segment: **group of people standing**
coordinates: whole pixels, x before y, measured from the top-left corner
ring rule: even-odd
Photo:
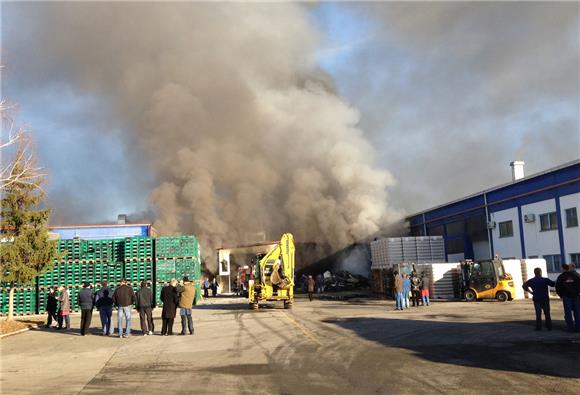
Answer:
[[[113,292],[105,280],[98,291],[94,292],[89,283],[85,282],[78,295],[77,303],[81,310],[80,334],[85,337],[89,332],[94,307],[99,311],[103,336],[112,336],[114,332],[112,320],[113,309],[117,307],[117,314],[118,334],[121,339],[131,336],[131,316],[133,305],[139,313],[142,334],[145,336],[154,334],[154,323],[152,312],[156,305],[154,296],[146,281],[140,282],[140,289],[135,292],[128,284],[127,280],[123,279]],[[163,304],[161,335],[173,335],[173,323],[179,306],[182,328],[181,334],[185,336],[187,328],[191,336],[194,332],[192,314],[192,308],[195,303],[196,289],[194,283],[186,277],[179,283],[174,279],[161,290],[160,300]],[[57,321],[59,325],[54,329],[66,329],[70,329],[70,320],[71,306],[70,295],[67,288],[63,286],[58,288],[53,288],[48,291],[46,308],[48,316],[46,328],[51,328],[53,319]]]
[[[204,298],[208,298],[209,297],[209,293],[210,289],[212,293],[212,297],[213,297],[217,296],[218,292],[218,283],[215,277],[211,282],[210,282],[208,278],[207,277],[203,283]]]
[[[410,301],[412,301],[412,306],[430,306],[430,294],[429,290],[430,282],[430,278],[424,273],[419,277],[414,270],[411,275],[405,274],[401,275],[398,271],[394,271],[394,282],[395,310],[402,310],[410,308]]]
[[[535,330],[539,332],[542,328],[542,310],[545,318],[545,326],[548,331],[552,331],[552,323],[550,309],[550,304],[549,287],[555,287],[557,295],[562,299],[564,310],[564,316],[567,328],[570,331],[580,332],[580,274],[577,272],[574,264],[562,264],[562,272],[558,277],[555,282],[549,278],[543,277],[541,268],[534,268],[534,277],[523,284],[524,291],[532,293],[536,316],[536,321]]]

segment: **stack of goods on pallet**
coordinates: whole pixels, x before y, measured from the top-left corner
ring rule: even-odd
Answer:
[[[156,300],[160,302],[159,297],[162,287],[169,283],[170,279],[175,279],[179,280],[186,276],[192,281],[196,282],[197,293],[200,298],[200,285],[201,273],[199,244],[195,236],[177,236],[173,237],[159,237],[155,239],[155,262],[156,274],[155,272],[156,284],[155,288],[156,296]]]
[[[27,315],[36,313],[37,300],[36,287],[32,286],[16,286],[14,293],[14,315]],[[1,285],[0,296],[0,311],[2,315],[7,315],[9,308],[9,285],[4,283]]]
[[[43,313],[46,307],[46,298],[49,288],[66,286],[71,297],[71,308],[76,312],[79,308],[75,301],[84,281],[99,286],[104,280],[115,285],[123,276],[123,257],[116,254],[114,248],[116,240],[82,240],[77,238],[69,240],[60,240],[58,246],[59,253],[62,255],[61,259],[54,262],[53,269],[38,277],[38,312]]]
[[[136,237],[132,238],[126,238],[124,241],[124,249],[123,253],[124,261],[124,276],[128,281],[131,286],[135,289],[139,289],[141,281],[147,281],[148,283],[152,283],[153,277],[153,239],[146,237]]]
[[[121,279],[125,277],[136,292],[139,288],[141,281],[145,281],[156,291],[157,299],[162,286],[174,278],[180,280],[186,275],[196,283],[199,296],[201,272],[199,244],[194,236],[178,236],[155,239],[144,237],[137,237],[121,239],[97,240],[82,240],[77,238],[69,240],[60,240],[58,246],[60,257],[54,261],[52,267],[37,278],[37,283],[30,287],[18,287],[15,292],[15,314],[45,313],[47,295],[50,288],[66,286],[70,295],[72,311],[78,311],[77,298],[83,282],[88,282],[98,289],[103,281],[107,281],[111,288],[115,288]],[[3,286],[0,301],[0,314],[5,315],[8,310],[8,288]]]
[[[430,294],[432,299],[455,299],[460,297],[460,263],[429,263],[427,264],[421,264],[417,265],[418,274],[424,273],[430,278]]]
[[[515,299],[525,299],[525,294],[522,287],[524,282],[522,272],[522,262],[518,259],[509,259],[502,261],[505,272],[511,275],[513,279],[516,295],[512,297]]]

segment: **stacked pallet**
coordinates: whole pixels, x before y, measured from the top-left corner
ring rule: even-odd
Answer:
[[[131,283],[139,283],[142,281],[151,281],[153,278],[153,239],[145,237],[135,237],[133,238],[126,238],[124,248],[124,277]]]
[[[26,286],[17,286],[14,291],[14,315],[27,315],[36,313],[37,301],[36,287]],[[9,308],[9,288],[7,284],[2,284],[2,288],[0,290],[0,311],[2,315],[7,315]]]
[[[418,274],[425,273],[430,279],[430,294],[432,299],[455,299],[460,297],[460,263],[427,263],[417,265]]]
[[[60,240],[58,244],[59,258],[53,262],[52,268],[38,277],[35,285],[31,287],[18,287],[15,292],[15,314],[32,314],[45,312],[47,295],[50,288],[66,286],[69,290],[72,311],[78,310],[77,297],[83,282],[91,283],[97,288],[106,280],[112,288],[125,277],[134,289],[138,289],[142,280],[153,286],[157,299],[161,288],[172,279],[180,279],[187,275],[192,280],[196,281],[197,291],[200,296],[201,265],[199,245],[195,236],[177,236],[154,239],[146,237],[135,237],[122,239],[100,240],[84,240],[78,239]],[[8,310],[8,288],[3,286],[0,295],[0,314],[5,315]]]
[[[423,237],[384,238],[376,240],[370,243],[371,250],[372,266],[373,269],[385,268],[395,264],[399,264],[403,262],[424,263],[445,262],[445,253],[444,240],[442,236],[426,236]]]
[[[525,299],[525,294],[522,287],[524,282],[522,272],[522,261],[518,259],[511,259],[509,260],[503,260],[503,265],[505,272],[511,275],[513,279],[515,290],[515,295],[511,297],[515,299]]]
[[[179,280],[186,276],[191,280],[196,282],[197,294],[200,298],[200,291],[201,269],[199,244],[194,236],[177,236],[173,237],[159,237],[155,239],[155,286],[156,300],[161,303],[159,296],[162,288],[166,285],[173,279]]]

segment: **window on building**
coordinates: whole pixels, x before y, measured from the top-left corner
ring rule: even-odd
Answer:
[[[455,254],[464,253],[464,240],[462,239],[450,239],[446,240],[446,246],[447,254]]]
[[[510,221],[500,222],[499,225],[499,237],[502,238],[509,237],[513,237],[513,223],[510,219]]]
[[[536,255],[532,255],[527,257],[529,258],[527,259],[535,259],[539,257]]]
[[[540,216],[541,230],[544,231],[554,230],[558,229],[557,217],[557,213],[555,212],[550,212],[552,213],[541,214]]]
[[[566,226],[569,227],[578,227],[578,219],[576,206],[565,210],[566,216]]]
[[[545,255],[542,257],[546,260],[547,268],[548,272],[560,272],[561,268],[561,255],[557,254],[558,255]]]
[[[580,253],[574,253],[570,254],[570,263],[574,263],[578,269],[579,266],[580,268]]]

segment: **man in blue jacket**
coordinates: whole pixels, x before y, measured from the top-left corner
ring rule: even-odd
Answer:
[[[552,331],[552,325],[550,312],[549,289],[550,286],[555,286],[555,282],[547,278],[542,277],[542,272],[541,268],[535,268],[534,271],[535,276],[524,283],[523,286],[524,291],[531,293],[533,295],[533,299],[536,315],[536,331],[540,331],[542,326],[541,314],[543,309],[545,317],[545,326],[548,331]]]

